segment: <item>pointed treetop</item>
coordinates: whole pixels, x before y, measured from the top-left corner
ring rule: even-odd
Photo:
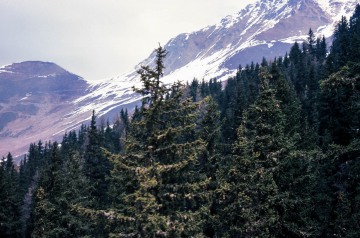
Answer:
[[[269,89],[269,81],[272,77],[273,76],[269,73],[267,68],[266,67],[262,67],[260,73],[261,83],[260,87],[261,91],[265,91],[265,90]]]
[[[160,43],[159,42],[159,46],[156,50],[155,48],[156,58],[156,67],[157,77],[158,79],[162,77],[164,72],[163,71],[165,68],[163,61],[167,54],[166,50],[160,45]]]
[[[160,82],[160,78],[162,77],[164,73],[163,71],[165,67],[163,61],[167,54],[166,50],[162,46],[158,45],[160,46],[155,50],[156,57],[155,64],[156,64],[154,68],[147,66],[143,66],[136,72],[140,75],[140,79],[143,84],[141,88],[133,88],[135,92],[139,93],[144,96],[143,101],[143,108],[145,108],[145,105],[151,105],[162,101],[167,92],[167,88]]]

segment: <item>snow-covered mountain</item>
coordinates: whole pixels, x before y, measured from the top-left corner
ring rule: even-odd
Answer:
[[[350,17],[360,0],[261,0],[248,6],[237,13],[226,17],[217,24],[209,26],[194,32],[181,34],[172,39],[164,46],[168,53],[165,63],[166,68],[163,82],[170,83],[178,80],[189,81],[195,78],[208,80],[212,78],[223,80],[234,74],[239,66],[261,61],[263,57],[270,60],[275,57],[284,55],[295,41],[301,42],[306,39],[310,27],[317,36],[331,37],[335,26],[342,16]],[[152,52],[149,57],[140,63],[127,73],[112,78],[90,83],[52,63],[36,62],[25,62],[0,68],[0,157],[9,151],[15,154],[25,152],[30,142],[59,138],[64,132],[75,128],[90,118],[92,110],[96,110],[98,115],[112,120],[122,107],[132,109],[139,100],[139,96],[133,93],[132,86],[139,85],[139,78],[135,71],[142,65],[151,65],[155,57]]]
[[[218,24],[209,26],[191,33],[183,33],[168,41],[164,47],[169,52],[164,62],[166,67],[163,81],[169,83],[176,81],[189,81],[194,78],[207,80],[214,78],[225,80],[230,76],[234,75],[239,65],[244,66],[253,62],[260,62],[264,56],[268,61],[278,56],[284,56],[289,50],[295,41],[300,42],[306,40],[310,27],[314,32],[316,36],[324,36],[330,39],[336,25],[340,21],[342,16],[349,18],[353,13],[356,5],[360,0],[261,0],[248,6],[237,13],[223,18]],[[103,80],[99,83],[93,84],[91,93],[80,99],[76,102],[91,101],[90,108],[97,108],[100,113],[106,113],[115,104],[119,105],[133,102],[133,95],[129,88],[140,83],[135,70],[141,65],[151,65],[155,57],[153,52],[149,57],[140,63],[129,73]],[[101,98],[99,103],[94,99]]]
[[[38,141],[39,139],[46,140],[55,139],[58,132],[64,133],[64,129],[69,127],[66,125],[76,126],[79,120],[87,119],[80,114],[75,118],[67,116],[71,111],[75,110],[74,100],[80,96],[85,94],[88,87],[88,83],[80,77],[65,70],[53,63],[48,62],[28,61],[27,62],[17,63],[6,66],[0,67],[0,157],[10,151],[16,155],[26,151],[30,143]]]

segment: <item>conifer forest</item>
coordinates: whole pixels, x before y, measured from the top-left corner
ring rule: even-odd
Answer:
[[[168,85],[161,81],[167,52],[160,46],[155,50],[156,60],[153,66],[142,66],[138,73],[142,86],[133,90],[143,96],[142,104],[132,112],[121,110],[116,120],[98,118],[94,111],[90,125],[82,125],[79,130],[66,132],[61,142],[38,142],[31,144],[20,165],[16,166],[11,152],[1,161],[0,171],[0,237],[188,237],[285,237],[360,237],[360,4],[350,19],[343,18],[337,25],[332,42],[326,42],[325,38],[316,38],[310,28],[307,42],[294,44],[286,55],[273,59],[238,67],[237,75],[223,83],[214,79],[207,82],[197,79],[184,85],[180,82]]]

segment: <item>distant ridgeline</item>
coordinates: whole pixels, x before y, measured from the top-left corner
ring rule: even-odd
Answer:
[[[61,142],[31,144],[27,155],[17,169],[13,164],[11,153],[1,162],[0,179],[0,237],[360,237],[360,33],[360,5],[350,19],[343,18],[337,26],[329,53],[324,38],[316,38],[310,29],[306,44],[295,43],[288,54],[273,60],[239,67],[237,74],[223,85],[214,79],[207,82],[195,80],[185,86],[178,83],[166,87],[161,81],[166,53],[162,47],[156,49],[156,67],[143,66],[138,72],[143,87],[133,89],[144,96],[142,104],[131,116],[123,109],[115,122],[97,123],[95,112],[89,126],[83,125],[78,132],[72,131],[65,134]]]

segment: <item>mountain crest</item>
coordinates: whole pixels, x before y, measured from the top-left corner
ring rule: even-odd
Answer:
[[[70,73],[56,64],[51,62],[33,61],[23,61],[25,62],[16,63],[12,63],[14,64],[4,66],[0,69],[0,73],[4,72],[21,74],[30,75],[35,75],[40,74],[44,75],[55,74],[59,74]]]
[[[164,46],[168,53],[164,63],[166,68],[162,80],[166,83],[171,83],[178,80],[183,81],[190,81],[194,78],[207,80],[214,78],[225,80],[229,77],[234,75],[240,65],[244,66],[253,62],[259,62],[264,58],[272,60],[276,57],[285,55],[295,42],[302,42],[307,40],[310,27],[316,36],[330,38],[337,24],[343,15],[349,18],[360,0],[261,0],[247,6],[239,12],[225,17],[217,24],[208,26],[195,32],[181,34],[169,40]],[[92,93],[78,99],[77,104],[89,101],[93,98],[100,98],[102,103],[98,103],[98,111],[105,113],[109,110],[111,104],[132,104],[135,99],[130,88],[140,82],[136,70],[142,65],[154,65],[155,56],[153,52],[148,58],[138,64],[135,69],[126,74],[120,75],[92,85]]]

